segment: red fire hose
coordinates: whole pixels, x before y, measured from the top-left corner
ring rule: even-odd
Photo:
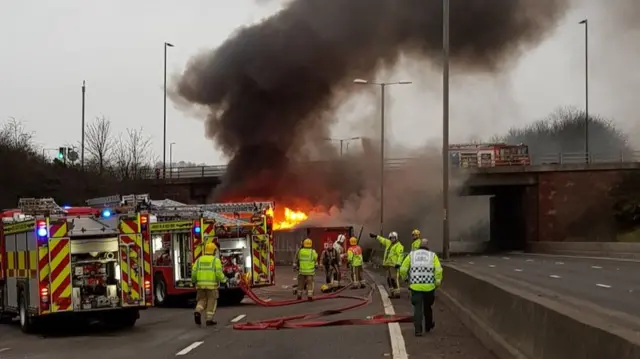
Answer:
[[[320,300],[337,299],[348,299],[357,301],[356,303],[335,309],[327,310],[317,313],[311,313],[280,317],[260,321],[234,324],[233,328],[237,330],[260,330],[273,329],[302,328],[345,325],[359,325],[382,324],[396,322],[411,322],[411,317],[406,315],[389,315],[381,314],[375,315],[367,319],[347,319],[328,321],[310,321],[308,320],[337,314],[368,305],[371,301],[374,290],[372,286],[365,297],[343,295],[339,294],[349,287],[348,285],[332,293],[314,297],[314,301]],[[265,301],[257,296],[243,280],[240,286],[248,297],[260,306],[269,307],[275,307],[291,305],[307,302],[307,300],[297,300]],[[297,320],[307,320],[302,322]]]

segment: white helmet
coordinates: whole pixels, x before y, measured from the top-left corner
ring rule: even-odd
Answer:
[[[339,234],[337,238],[337,243],[338,241],[341,245],[344,242],[346,238],[344,234]]]
[[[389,239],[395,238],[396,240],[398,237],[398,236],[397,232],[393,231],[389,233]]]

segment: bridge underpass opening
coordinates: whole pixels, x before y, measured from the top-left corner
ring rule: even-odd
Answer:
[[[525,186],[506,186],[496,190],[495,195],[490,198],[490,232],[489,251],[521,251],[525,250],[526,242],[526,225],[524,193]]]
[[[492,252],[515,251],[521,251],[525,250],[526,244],[526,234],[527,222],[525,206],[525,190],[528,186],[518,185],[510,185],[508,186],[493,186],[471,187],[466,189],[463,194],[467,196],[489,196],[489,242],[486,250]]]

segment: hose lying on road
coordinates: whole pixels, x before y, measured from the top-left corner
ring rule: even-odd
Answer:
[[[280,317],[260,321],[234,324],[233,328],[237,330],[260,330],[273,329],[302,328],[345,325],[359,325],[382,324],[396,322],[411,322],[411,317],[406,315],[389,315],[381,314],[375,315],[366,319],[345,319],[329,321],[309,321],[309,319],[316,319],[321,317],[333,315],[368,305],[371,301],[374,290],[371,286],[366,296],[352,296],[339,294],[349,287],[348,285],[332,293],[313,297],[313,301],[333,299],[348,299],[357,301],[356,303],[335,309],[327,310],[317,313],[311,313]],[[250,287],[243,282],[240,286],[248,297],[258,305],[266,307],[275,307],[292,305],[309,301],[295,299],[291,300],[271,301],[266,301],[260,298],[252,291]]]

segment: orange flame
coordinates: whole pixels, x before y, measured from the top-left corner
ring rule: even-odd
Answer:
[[[307,214],[301,211],[295,211],[289,208],[285,207],[284,212],[284,218],[275,220],[273,225],[273,229],[275,230],[292,228],[306,220],[308,218]],[[269,214],[273,216],[273,212],[271,209]]]

